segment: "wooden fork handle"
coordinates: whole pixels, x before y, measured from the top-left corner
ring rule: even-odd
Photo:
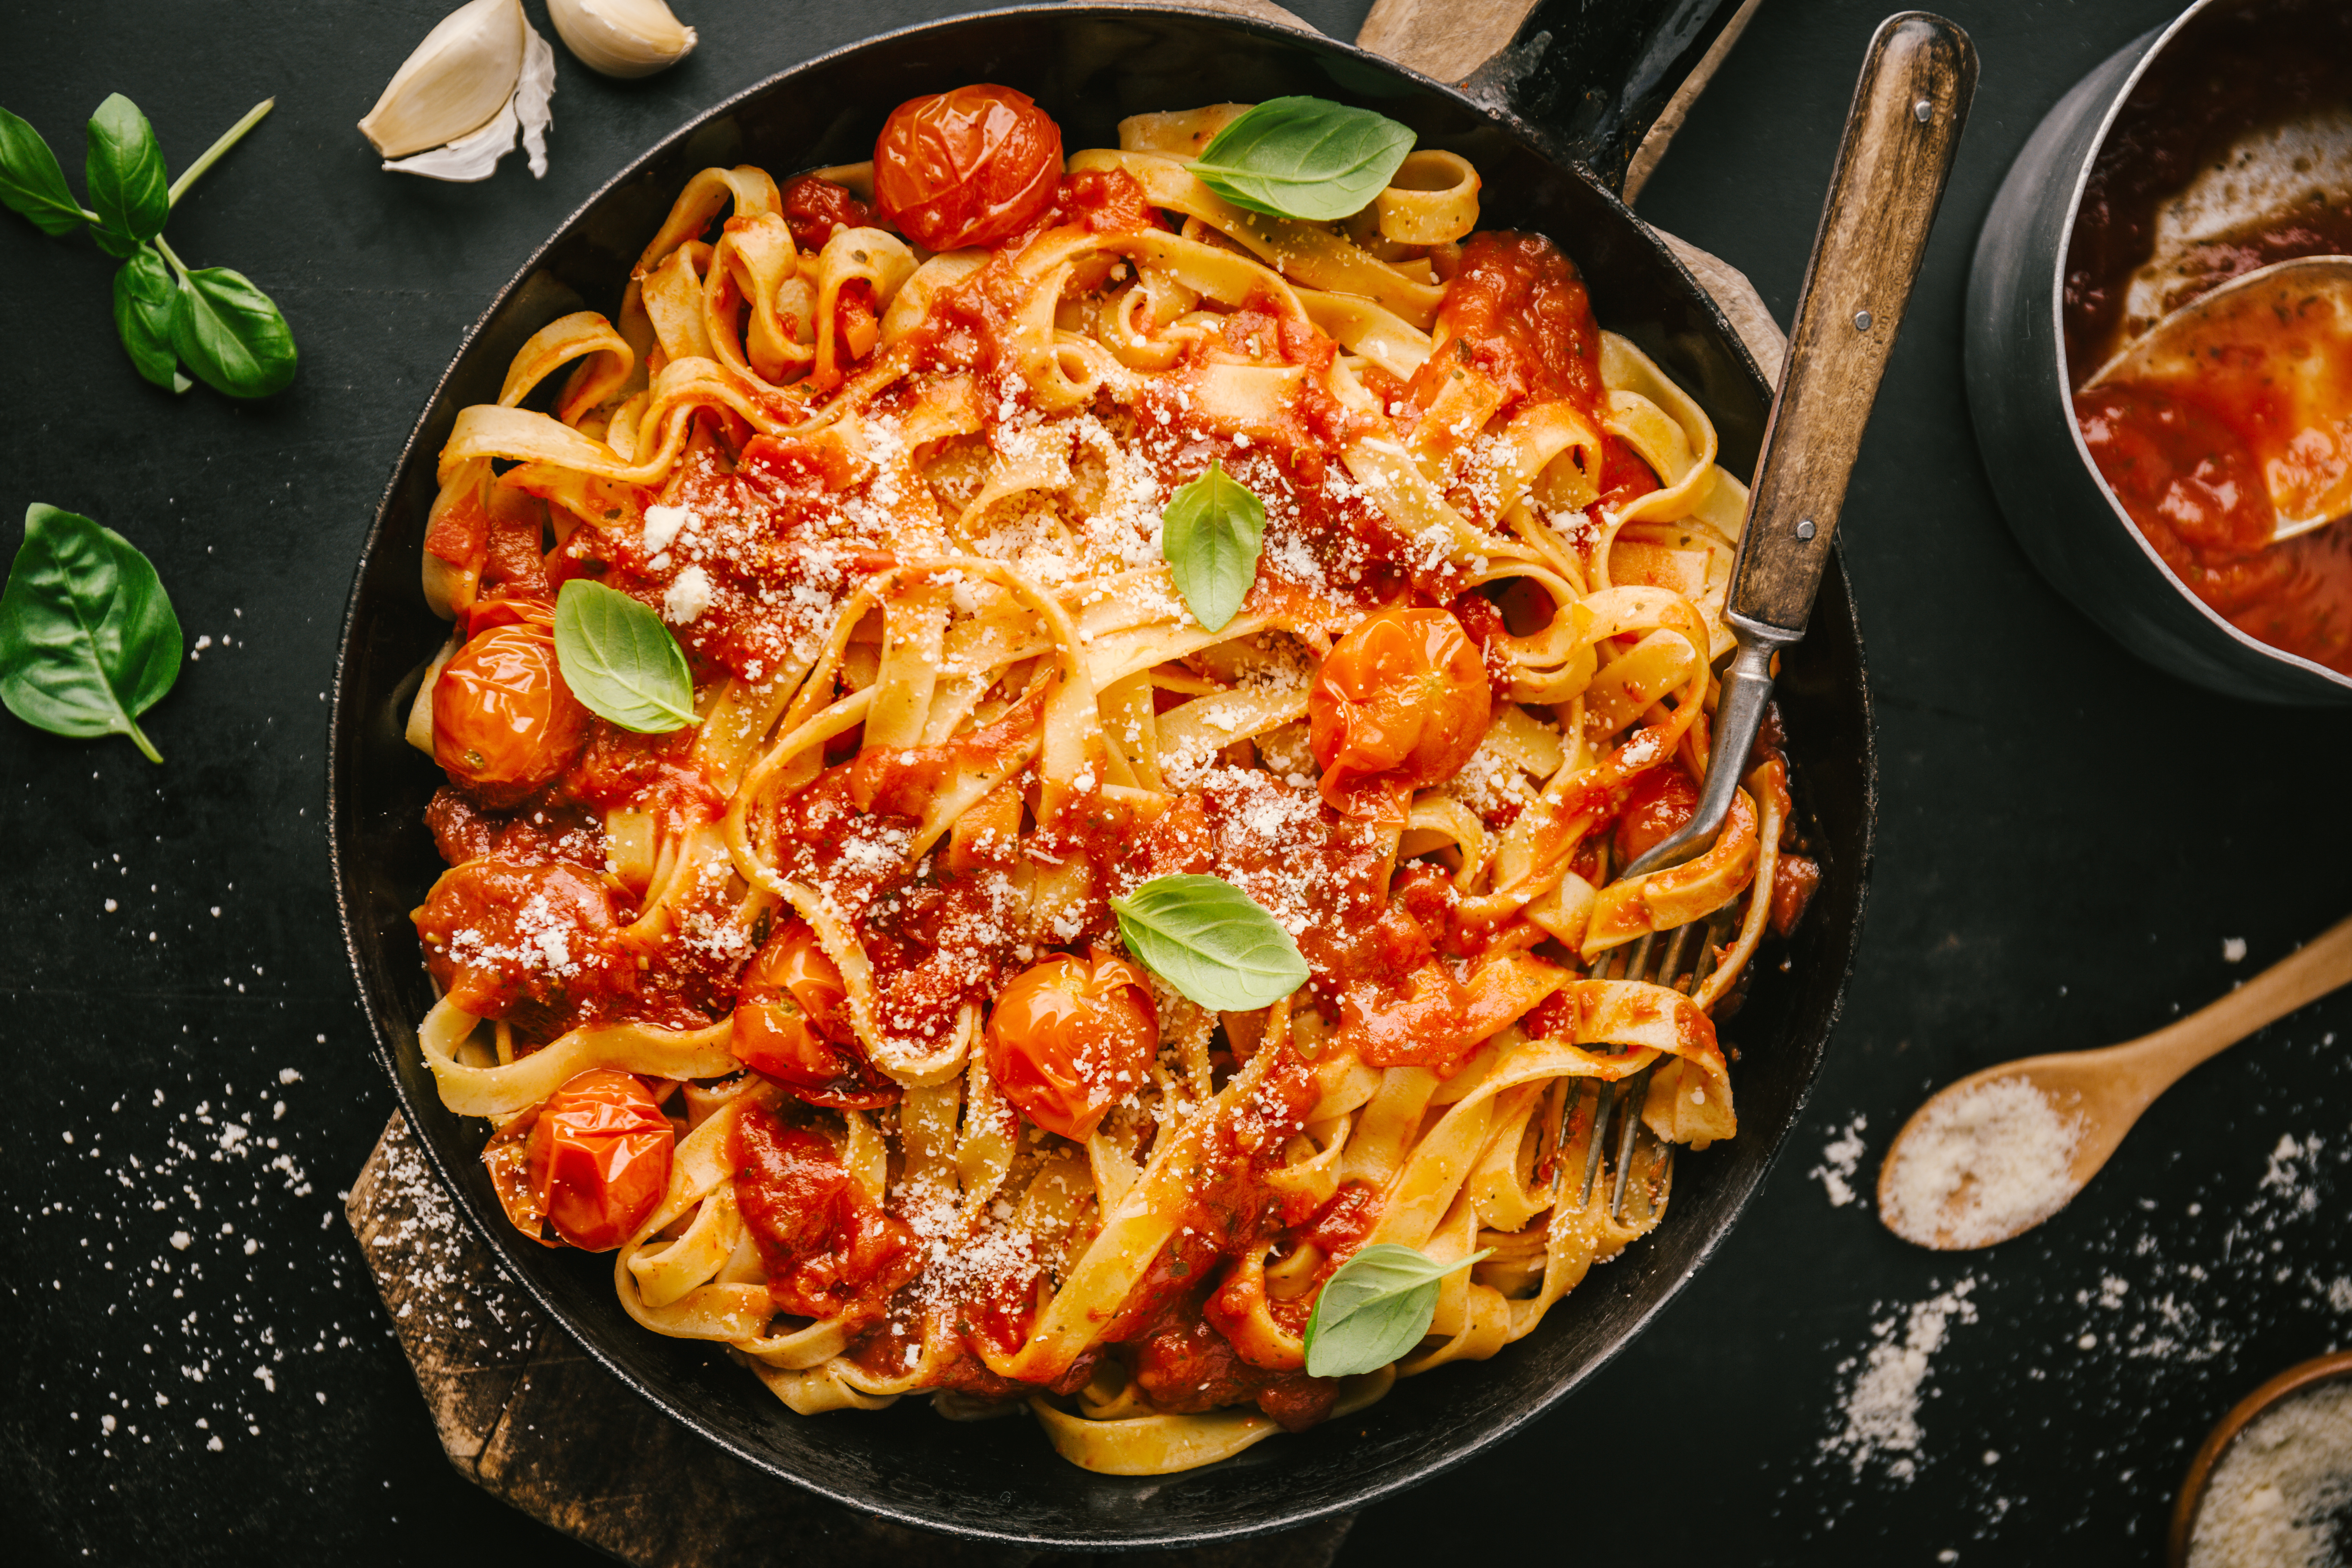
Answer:
[[[1953,23],[1923,11],[1889,16],[1874,37],[1858,82],[1800,300],[1725,614],[1734,626],[1780,643],[1801,636],[1830,552],[1853,465],[1919,267],[1974,90],[1978,61],[1969,36]]]
[[[2224,996],[2137,1043],[2175,1063],[2177,1077],[2267,1025],[2352,981],[2352,918],[2348,918]]]

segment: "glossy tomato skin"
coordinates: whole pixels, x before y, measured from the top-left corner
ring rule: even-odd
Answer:
[[[731,1050],[746,1066],[776,1079],[804,1102],[838,1108],[873,1109],[897,1102],[899,1087],[873,1069],[861,1050],[846,1013],[846,989],[838,971],[806,922],[794,921],[776,931],[745,972],[734,1012]]]
[[[1137,966],[1097,949],[1089,961],[1054,953],[1014,978],[999,996],[986,1026],[986,1046],[991,1070],[1006,1099],[1040,1127],[1077,1142],[1089,1136],[1110,1108],[1141,1086],[1160,1041],[1156,1009],[1146,977]]]
[[[628,990],[636,970],[622,941],[622,917],[604,879],[586,868],[565,862],[525,863],[494,854],[453,867],[436,880],[415,919],[429,971],[450,1003],[477,1016],[520,1018],[531,1022],[572,1022],[593,1015],[601,997]]]
[[[1413,789],[1441,782],[1458,772],[1482,741],[1492,718],[1492,697],[1481,651],[1454,616],[1442,609],[1389,608],[1373,615],[1339,639],[1323,663],[1309,695],[1310,745],[1323,770],[1322,795],[1335,808],[1361,811],[1350,796],[1355,785],[1369,781]]]
[[[1062,137],[1058,125],[1025,94],[1002,86],[978,84],[906,101],[893,110],[877,140],[874,156],[875,207],[910,239],[934,251],[995,243],[1020,232],[1054,203],[1063,170]]]
[[[611,1250],[631,1236],[660,1202],[667,1184],[676,1132],[645,1084],[635,1076],[614,1069],[596,1068],[574,1076],[543,1105],[527,1143],[526,1175],[541,1211],[565,1243],[588,1251]]]
[[[1671,761],[1639,774],[1629,787],[1614,837],[1614,847],[1619,867],[1625,866],[1680,829],[1696,816],[1700,789],[1678,763]]]
[[[435,758],[454,782],[468,789],[487,805],[512,805],[556,780],[587,741],[593,717],[572,693],[558,667],[551,620],[530,616],[478,630],[443,668],[433,695]]]

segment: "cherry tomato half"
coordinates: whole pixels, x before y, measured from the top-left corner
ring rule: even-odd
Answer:
[[[1456,773],[1481,742],[1491,719],[1492,698],[1481,652],[1454,616],[1444,610],[1390,608],[1370,617],[1339,639],[1324,661],[1309,695],[1310,745],[1323,773],[1322,794],[1342,810],[1350,784],[1383,774],[1410,788],[1436,784]]]
[[[1021,232],[1053,203],[1063,170],[1062,139],[1058,125],[1026,95],[1008,88],[981,84],[908,100],[893,110],[877,142],[873,161],[876,205],[880,214],[915,242],[935,251],[993,243]]]
[[[859,1046],[846,1013],[846,989],[836,968],[806,922],[794,921],[774,933],[745,972],[733,1016],[732,1051],[745,1065],[780,1081],[805,1102],[841,1108],[870,1109],[897,1101],[898,1087],[873,1070]]]
[[[643,1081],[632,1074],[610,1068],[593,1068],[568,1079],[544,1104],[530,1137],[526,1156],[527,1176],[541,1207],[563,1240],[583,1250],[602,1251],[616,1247],[642,1224],[667,1191],[675,1132]]]
[[[534,616],[489,627],[471,637],[444,667],[434,689],[435,758],[452,779],[491,805],[511,805],[552,782],[577,754],[589,734],[591,715],[566,686],[558,666],[551,624]]]
[[[1146,977],[1135,965],[1097,949],[1090,962],[1062,954],[1051,955],[1014,978],[998,998],[986,1026],[989,1066],[1006,1099],[1042,1128],[1079,1142],[1090,1135],[1110,1107],[1141,1086],[1160,1039],[1156,1010]]]

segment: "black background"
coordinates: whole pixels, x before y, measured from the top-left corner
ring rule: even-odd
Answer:
[[[704,44],[681,68],[636,84],[606,82],[560,52],[550,175],[534,183],[515,155],[488,184],[456,187],[383,174],[352,124],[451,0],[299,5],[57,1],[10,8],[0,100],[46,133],[80,185],[80,123],[110,90],[146,110],[176,173],[252,101],[275,93],[278,110],[181,203],[166,233],[188,264],[244,269],[285,308],[303,353],[296,384],[258,406],[140,383],[110,332],[107,258],[0,216],[1,552],[16,548],[18,508],[37,499],[96,516],[154,559],[198,656],[144,723],[167,762],[0,722],[0,1039],[7,1047],[1,1458],[16,1506],[10,1533],[55,1562],[404,1562],[520,1550],[540,1563],[602,1561],[476,1491],[446,1467],[339,1208],[394,1100],[369,1049],[333,918],[322,829],[325,693],[357,548],[402,440],[464,328],[543,236],[634,153],[707,104],[816,51],[959,7],[890,0],[845,6],[678,0]],[[2005,1057],[2129,1037],[2202,1003],[2346,913],[2352,715],[2266,710],[2209,696],[2130,661],[2035,578],[2000,522],[1969,432],[1959,378],[1961,299],[1974,233],[2011,157],[2069,83],[2173,8],[2168,0],[1954,0],[1984,68],[1967,143],[1846,503],[1845,551],[1870,647],[1884,772],[1879,856],[1860,971],[1811,1111],[1723,1254],[1624,1357],[1527,1436],[1364,1517],[1341,1558],[1353,1568],[1462,1552],[1680,1562],[2120,1563],[2150,1561],[2188,1455],[2221,1411],[2273,1371],[2352,1339],[2352,1245],[2339,1221],[2352,1146],[2351,1001],[2322,1002],[2198,1073],[2152,1111],[2092,1190],[2042,1231],[1982,1255],[1916,1252],[1811,1175],[1828,1141],[1865,1115],[1864,1193],[1888,1135],[1932,1086]],[[1787,321],[1855,68],[1885,0],[1768,0],[1639,204],[1643,216],[1744,268]],[[1823,1448],[1872,1345],[1904,1340],[1910,1308],[1967,1281],[1966,1308],[1928,1361],[1919,1447],[1853,1462]],[[1327,31],[1351,37],[1364,4],[1298,4]]]

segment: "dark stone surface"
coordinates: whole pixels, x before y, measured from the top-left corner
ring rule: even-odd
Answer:
[[[22,1539],[45,1562],[404,1562],[513,1550],[543,1563],[596,1560],[468,1487],[446,1463],[337,1207],[393,1103],[364,1038],[331,912],[320,826],[325,689],[355,549],[399,445],[463,329],[531,247],[612,171],[703,104],[811,53],[947,6],[679,4],[705,44],[685,67],[638,84],[606,83],[562,58],[548,179],[509,163],[488,184],[456,188],[383,176],[351,124],[448,3],[236,7],[48,0],[13,17],[0,100],[47,133],[79,185],[79,121],[112,89],[148,110],[176,171],[253,100],[276,92],[279,110],[184,201],[167,233],[188,262],[244,269],[287,309],[305,357],[293,389],[258,407],[146,388],[112,341],[106,258],[0,216],[0,331],[16,366],[0,394],[9,453],[0,551],[14,552],[21,505],[37,499],[95,515],[154,558],[190,637],[213,639],[146,725],[168,761],[154,770],[122,742],[64,742],[0,718],[0,1030],[18,1089],[9,1100],[0,1442]],[[1912,1251],[1806,1174],[1826,1141],[1866,1113],[1864,1188],[1890,1132],[1934,1084],[2008,1056],[2129,1037],[2196,1005],[2342,915],[2352,832],[2333,805],[2352,756],[2352,718],[2262,710],[2208,696],[2133,663],[2033,576],[1995,513],[1960,396],[1958,305],[1973,231],[2010,157],[2067,83],[2172,8],[2163,0],[1948,5],[1977,36],[1984,75],[1967,144],[1848,503],[1846,537],[1879,700],[1885,807],[1864,962],[1809,1120],[1725,1253],[1626,1356],[1545,1423],[1475,1465],[1366,1515],[1342,1561],[1366,1566],[1452,1552],[1635,1554],[1642,1563],[2147,1562],[2186,1457],[2220,1413],[2270,1373],[2352,1338],[2345,1227],[2352,1005],[2324,1002],[2201,1071],[2155,1110],[2076,1207],[2026,1240],[1960,1258]],[[1787,320],[1853,73],[1880,6],[1850,0],[1776,0],[1764,7],[1643,198],[1644,215],[1745,268]],[[1974,1312],[1931,1359],[1914,1480],[1821,1453],[1876,1326],[1966,1279]],[[1362,5],[1297,7],[1344,36]]]

